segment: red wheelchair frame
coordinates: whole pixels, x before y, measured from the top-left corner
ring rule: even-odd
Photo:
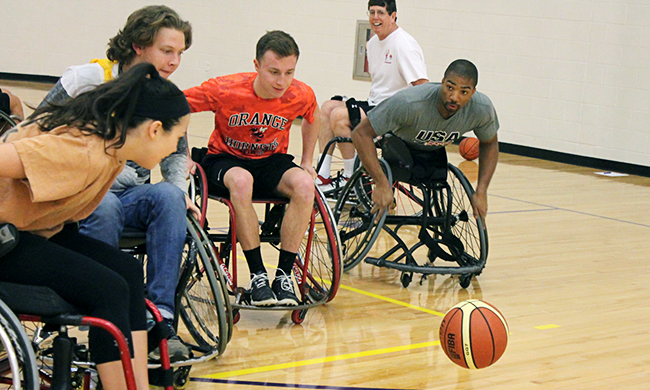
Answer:
[[[205,173],[200,165],[196,164],[194,199],[201,211],[200,219],[196,222],[201,228],[196,230],[205,234],[201,239],[205,246],[214,251],[217,262],[213,268],[220,268],[226,277],[230,294],[234,296],[233,313],[235,322],[240,318],[239,309],[264,310],[292,310],[292,321],[297,324],[302,323],[308,309],[331,301],[335,296],[339,286],[342,269],[338,232],[335,226],[333,215],[322,194],[316,186],[316,195],[310,223],[305,235],[304,243],[293,267],[293,272],[298,284],[298,296],[301,301],[299,305],[291,307],[283,306],[257,307],[247,303],[247,291],[238,285],[237,278],[236,220],[234,210],[228,197],[211,194],[207,191],[208,185]],[[229,233],[220,233],[210,232],[206,216],[209,198],[215,200],[227,206],[229,210]],[[270,226],[270,231],[266,232],[263,224],[260,241],[270,243],[276,247],[280,246],[279,229],[281,218]],[[285,199],[274,198],[270,199],[254,199],[254,203],[266,204],[265,222],[272,216],[273,207],[282,207],[289,202]],[[321,225],[324,230],[325,243],[318,234]],[[325,244],[325,251],[320,247]]]
[[[41,323],[51,327],[58,327],[56,331],[58,335],[54,342],[52,357],[52,371],[39,368],[38,359],[43,357],[36,353],[36,362],[22,362],[23,366],[28,364],[38,368],[38,379],[40,383],[22,383],[23,387],[29,389],[46,389],[53,388],[57,389],[76,388],[90,389],[92,373],[87,369],[94,364],[88,362],[74,363],[79,367],[83,367],[81,383],[72,383],[72,352],[76,345],[76,339],[67,336],[67,326],[91,326],[103,329],[113,337],[120,352],[120,358],[128,390],[137,390],[128,346],[125,336],[115,325],[108,321],[99,318],[81,315],[74,312],[70,306],[51,290],[43,288],[36,291],[40,287],[2,283],[4,293],[2,297],[4,301],[22,323],[29,322]],[[168,354],[166,338],[162,337],[158,343],[161,353],[160,372],[161,384],[168,390],[172,390],[172,371]],[[44,315],[39,315],[29,303],[31,296],[30,291],[42,298],[44,290],[46,290],[47,304],[51,306]],[[0,358],[0,383],[11,384],[13,380],[8,364]],[[147,308],[152,315],[155,322],[159,323],[164,320],[155,305],[147,300]],[[34,339],[30,345],[35,348],[39,347]],[[23,295],[19,298],[16,294]],[[82,382],[84,387],[79,387]]]

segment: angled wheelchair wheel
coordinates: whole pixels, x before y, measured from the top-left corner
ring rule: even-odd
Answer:
[[[297,281],[303,280],[301,270],[304,266],[304,260],[308,259],[307,274],[305,278],[304,292],[312,303],[320,302],[324,303],[332,300],[336,294],[340,281],[342,271],[340,242],[333,215],[322,192],[316,186],[316,193],[314,205],[314,219],[311,231],[307,231],[301,245],[294,269],[294,275]]]
[[[446,211],[446,206],[450,195],[452,199],[451,210],[451,229],[454,235],[460,239],[464,247],[464,252],[459,260],[459,266],[484,266],[488,256],[488,240],[487,231],[481,218],[474,219],[471,198],[474,192],[470,183],[462,172],[452,164],[448,164],[448,174],[447,183],[450,191],[442,190],[433,191],[432,208],[437,215],[443,215]],[[461,283],[465,285],[469,284],[466,276]]]
[[[177,292],[180,296],[180,301],[177,306],[181,320],[199,347],[212,349],[217,348],[220,354],[224,352],[227,344],[232,334],[232,319],[229,302],[223,286],[224,282],[219,273],[214,267],[206,248],[202,243],[197,222],[193,220],[192,225],[188,220],[188,229],[191,239],[186,244],[183,256],[183,261],[180,281]]]
[[[39,389],[38,368],[36,362],[36,358],[30,341],[21,323],[9,308],[0,300],[0,389],[18,389],[35,390]]]
[[[379,235],[387,213],[382,215],[378,223],[375,222],[376,216],[371,213],[372,205],[372,192],[374,188],[374,182],[361,166],[355,171],[344,188],[334,207],[334,217],[337,223],[343,256],[343,268],[345,272],[351,269],[364,259]],[[388,166],[381,158],[382,167],[389,177],[389,181],[393,181]]]
[[[9,115],[7,115],[4,111],[0,111],[0,136],[2,136],[10,129],[16,126],[16,123],[13,117]]]

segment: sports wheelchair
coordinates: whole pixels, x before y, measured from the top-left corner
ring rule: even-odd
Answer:
[[[122,364],[126,380],[127,390],[137,390],[127,342],[124,336],[114,324],[98,318],[79,315],[76,308],[64,301],[52,290],[46,287],[23,285],[4,282],[0,282],[0,388],[36,390],[41,389],[87,389],[97,388],[98,377],[93,363],[89,361],[88,351],[85,346],[77,342],[77,338],[69,335],[69,327],[84,326],[92,326],[101,328],[111,334],[120,350]],[[172,389],[173,377],[167,351],[166,338],[162,337],[157,345],[161,351],[161,362],[155,373],[158,379],[157,385]],[[147,306],[155,321],[162,322],[162,316],[151,302],[147,302]],[[153,349],[157,344],[150,342],[149,348]],[[150,370],[150,380],[154,371]]]
[[[390,211],[375,215],[371,214],[372,202],[373,180],[357,160],[355,171],[339,195],[334,210],[342,246],[344,271],[350,270],[362,261],[378,266],[396,269],[402,273],[400,279],[403,286],[407,287],[413,279],[413,273],[421,273],[423,279],[430,274],[447,274],[458,275],[461,287],[467,288],[471,282],[472,276],[479,275],[485,266],[488,252],[488,240],[487,231],[481,218],[473,219],[471,200],[474,191],[469,181],[459,169],[448,162],[445,149],[441,148],[434,152],[419,152],[409,149],[401,140],[389,134],[376,141],[383,157],[379,161],[390,182],[393,183],[394,203]],[[379,257],[366,257],[382,230],[396,243]],[[400,230],[408,226],[419,228],[415,245],[405,242],[413,237],[400,236]],[[418,263],[414,255],[415,251],[424,246],[428,249],[425,263]],[[455,265],[442,265],[434,264],[438,259]]]
[[[192,159],[197,162],[193,182],[197,184],[191,195],[202,213],[195,230],[202,235],[197,239],[205,249],[212,248],[216,255],[212,267],[220,270],[225,274],[230,295],[232,299],[233,316],[236,323],[240,318],[240,309],[259,310],[292,310],[291,320],[297,325],[303,322],[308,309],[331,301],[337,293],[342,271],[339,240],[332,213],[323,195],[317,188],[310,222],[292,269],[298,287],[296,291],[301,303],[297,306],[254,306],[250,304],[250,291],[240,286],[238,280],[236,221],[234,211],[226,190],[209,186],[206,175],[199,163],[207,152],[207,148],[192,148]],[[264,218],[260,223],[260,241],[280,250],[280,230],[287,198],[254,198],[253,203],[265,205]],[[208,199],[215,200],[227,206],[229,211],[229,226],[226,234],[216,229],[211,229],[206,218]]]

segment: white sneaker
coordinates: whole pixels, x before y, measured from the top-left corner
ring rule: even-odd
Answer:
[[[332,187],[333,178],[331,176],[328,178],[324,178],[324,177],[320,175],[319,174],[315,180],[315,183],[323,193],[328,192],[326,191],[330,191],[335,187]]]

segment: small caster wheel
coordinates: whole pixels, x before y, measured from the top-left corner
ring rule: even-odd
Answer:
[[[304,309],[300,310],[296,310],[292,311],[291,319],[294,324],[301,324],[304,320],[306,316],[307,310],[308,309]]]
[[[401,274],[400,280],[404,288],[408,287],[412,280],[412,273],[407,273],[405,272]]]
[[[173,372],[173,387],[178,390],[186,388],[189,382],[189,373],[192,366],[185,366],[179,368]]]
[[[240,313],[239,309],[233,309],[232,313],[233,317],[233,324],[237,324],[239,321],[241,317],[241,313]]]
[[[470,274],[464,274],[459,276],[459,282],[461,287],[465,289],[471,284],[472,275]]]

